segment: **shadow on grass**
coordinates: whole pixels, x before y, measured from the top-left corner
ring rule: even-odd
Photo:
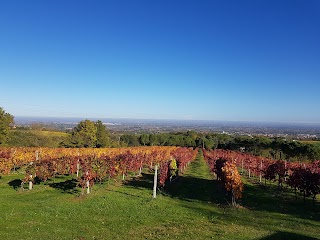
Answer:
[[[177,180],[172,183],[167,183],[164,189],[166,194],[172,197],[190,201],[200,201],[209,203],[212,202],[218,204],[228,204],[228,197],[221,183],[215,180],[204,179],[187,176],[180,176]]]
[[[317,240],[317,238],[310,237],[294,233],[280,231],[278,232],[266,237],[260,238],[260,240],[284,240],[288,239],[293,240]]]
[[[162,194],[170,197],[177,198],[188,201],[192,201],[213,202],[219,204],[227,204],[227,196],[223,188],[222,184],[214,180],[205,179],[186,176],[179,176],[176,180],[171,183],[166,181],[165,187],[158,189]],[[153,182],[154,174],[143,173],[141,177],[134,178],[125,182],[125,185],[134,187],[135,188],[139,188],[148,189],[152,192],[153,186]]]
[[[276,186],[270,186],[266,187],[257,183],[258,184],[245,184],[244,188],[242,204],[250,209],[254,210],[272,212],[287,214],[297,217],[311,220],[320,221],[320,203],[314,203],[309,199],[304,203],[302,198],[295,199],[292,193],[291,189],[285,189],[280,192]]]
[[[57,189],[64,193],[75,194],[75,193],[79,193],[79,190],[77,188],[77,180],[73,179],[69,180],[67,180],[62,182],[54,183],[49,183],[48,185],[53,188]]]
[[[8,183],[9,186],[13,187],[14,190],[18,190],[16,189],[21,188],[21,186],[22,180],[18,179],[15,179],[9,182]]]
[[[237,201],[240,205],[249,210],[273,213],[279,213],[286,214],[303,219],[306,219],[314,221],[320,221],[320,202],[314,203],[309,199],[304,203],[302,198],[295,199],[294,194],[291,189],[285,189],[282,193],[278,189],[276,185],[266,186],[256,183],[246,183],[244,187],[243,198]],[[161,188],[159,192],[162,194],[173,198],[177,198],[189,202],[194,201],[198,201],[206,203],[213,203],[224,209],[229,207],[231,198],[226,192],[222,183],[214,180],[181,175],[173,182],[171,184],[167,182],[164,188]],[[132,179],[125,182],[125,185],[137,188],[149,189],[151,193],[153,186],[153,174],[143,174],[142,177]],[[209,216],[212,213],[207,212]]]
[[[135,188],[149,189],[152,190],[153,186],[153,179],[154,175],[152,174],[146,173],[142,173],[142,176],[133,178],[124,182],[124,185],[131,186]]]
[[[9,182],[8,183],[9,186],[13,187],[14,190],[22,189],[24,188],[22,184],[22,180],[20,179],[15,179]],[[41,180],[40,179],[36,177],[34,180],[33,184],[34,183],[35,186],[37,184],[38,186],[41,182]],[[24,186],[27,186],[28,183],[24,183]]]
[[[130,197],[141,198],[141,196],[128,193],[123,191],[113,190],[107,190],[105,191],[113,192],[128,196]]]

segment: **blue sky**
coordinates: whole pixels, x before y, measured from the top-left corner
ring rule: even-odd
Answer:
[[[320,1],[302,0],[203,1],[172,0],[152,1],[89,1],[79,0],[17,1],[1,0],[0,5],[0,81],[1,85],[0,106],[15,116],[37,116],[99,118],[196,119],[202,120],[320,122]]]

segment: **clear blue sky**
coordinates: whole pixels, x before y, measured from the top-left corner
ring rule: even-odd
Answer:
[[[15,116],[31,116],[121,118],[196,119],[214,120],[320,122],[320,0],[255,0],[249,1],[179,0],[144,1],[138,0],[90,1],[74,0],[20,1],[0,0],[0,106]]]

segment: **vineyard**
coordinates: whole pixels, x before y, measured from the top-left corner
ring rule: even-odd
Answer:
[[[51,178],[62,175],[72,175],[76,176],[79,186],[89,194],[94,183],[101,182],[122,176],[123,181],[128,174],[136,173],[140,177],[143,168],[153,169],[155,173],[154,183],[155,181],[154,192],[157,186],[163,187],[169,181],[183,172],[187,166],[196,156],[198,149],[178,147],[134,147],[132,148],[41,148],[0,148],[0,174],[5,175],[16,171],[16,169],[25,169],[25,176],[22,180],[21,188],[24,188],[24,183],[29,183],[29,189],[32,189],[35,180],[44,182]],[[240,152],[223,150],[203,150],[204,157],[208,164],[212,173],[220,180],[224,183],[225,188],[231,195],[232,201],[232,205],[236,206],[236,200],[242,197],[243,185],[238,169],[242,175],[246,172],[249,178],[253,177],[258,178],[261,184],[263,178],[266,185],[267,180],[272,181],[277,181],[279,189],[285,184],[294,189],[295,193],[300,190],[304,198],[311,196],[315,201],[316,195],[320,193],[320,160],[309,163],[302,163],[268,159]]]
[[[123,148],[0,148],[0,186],[3,217],[0,222],[3,227],[0,233],[0,239],[110,239],[122,239],[126,237],[130,239],[208,239],[317,239],[320,230],[319,192],[319,160],[312,163],[297,163],[267,159],[233,151],[196,149],[179,147],[132,147]],[[157,200],[153,201],[156,189],[158,191]]]
[[[309,163],[290,162],[279,160],[277,161],[270,159],[259,157],[244,153],[233,151],[227,151],[218,149],[214,151],[208,151],[204,150],[204,155],[210,167],[211,171],[217,175],[217,179],[221,179],[221,175],[226,183],[225,177],[225,169],[232,168],[233,176],[234,179],[232,184],[225,183],[228,190],[233,192],[233,199],[239,198],[241,196],[242,188],[242,183],[237,169],[241,169],[241,174],[247,173],[249,178],[253,177],[258,178],[260,183],[264,180],[265,184],[267,180],[277,182],[280,189],[285,184],[294,189],[296,194],[298,189],[303,195],[304,199],[310,195],[315,202],[316,195],[320,193],[320,160]]]
[[[43,148],[39,149],[33,148],[22,148],[10,149],[2,148],[0,151],[0,174],[9,174],[13,170],[20,168],[25,168],[25,176],[22,182],[22,189],[24,183],[29,183],[29,189],[32,189],[35,179],[42,181],[46,181],[50,178],[61,175],[76,175],[80,186],[89,194],[90,190],[94,183],[112,179],[122,174],[123,181],[128,174],[136,172],[140,176],[142,169],[146,167],[153,168],[154,166],[156,181],[158,169],[160,173],[159,181],[160,187],[165,185],[166,181],[170,180],[179,173],[183,172],[189,162],[194,159],[197,153],[197,149],[173,147],[139,147],[135,148],[116,148],[104,149],[90,148],[70,149],[62,148],[58,149],[54,148]]]

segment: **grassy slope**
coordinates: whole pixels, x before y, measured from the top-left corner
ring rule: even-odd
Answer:
[[[27,132],[32,133],[36,135],[44,136],[55,137],[67,137],[69,134],[65,132],[55,131],[38,130],[9,130],[12,132]]]
[[[299,141],[300,143],[309,144],[313,144],[320,145],[320,141],[308,140],[303,140]]]
[[[67,137],[69,134],[65,132],[55,131],[47,131],[43,130],[41,131],[33,130],[30,132],[44,136],[62,137]]]
[[[28,146],[33,147],[59,147],[60,143],[65,140],[66,140],[69,135],[68,133],[51,131],[29,130],[11,130],[10,138],[9,139],[6,144],[10,147]]]
[[[317,239],[320,235],[320,217],[319,202],[315,205],[308,203],[304,205],[301,199],[295,200],[286,194],[276,195],[272,188],[264,189],[252,183],[246,181],[244,198],[241,204],[249,207],[239,208],[231,208],[226,205],[226,197],[220,185],[211,176],[203,158],[199,156],[197,160],[191,164],[187,172],[155,199],[152,199],[152,175],[146,173],[142,178],[129,180],[125,185],[120,186],[119,182],[110,184],[96,184],[91,195],[79,197],[80,190],[75,187],[75,182],[66,177],[57,178],[44,184],[36,185],[34,190],[21,192],[13,188],[18,185],[18,181],[11,181],[21,177],[16,175],[7,176],[0,178],[0,239],[148,239],[313,239]]]

